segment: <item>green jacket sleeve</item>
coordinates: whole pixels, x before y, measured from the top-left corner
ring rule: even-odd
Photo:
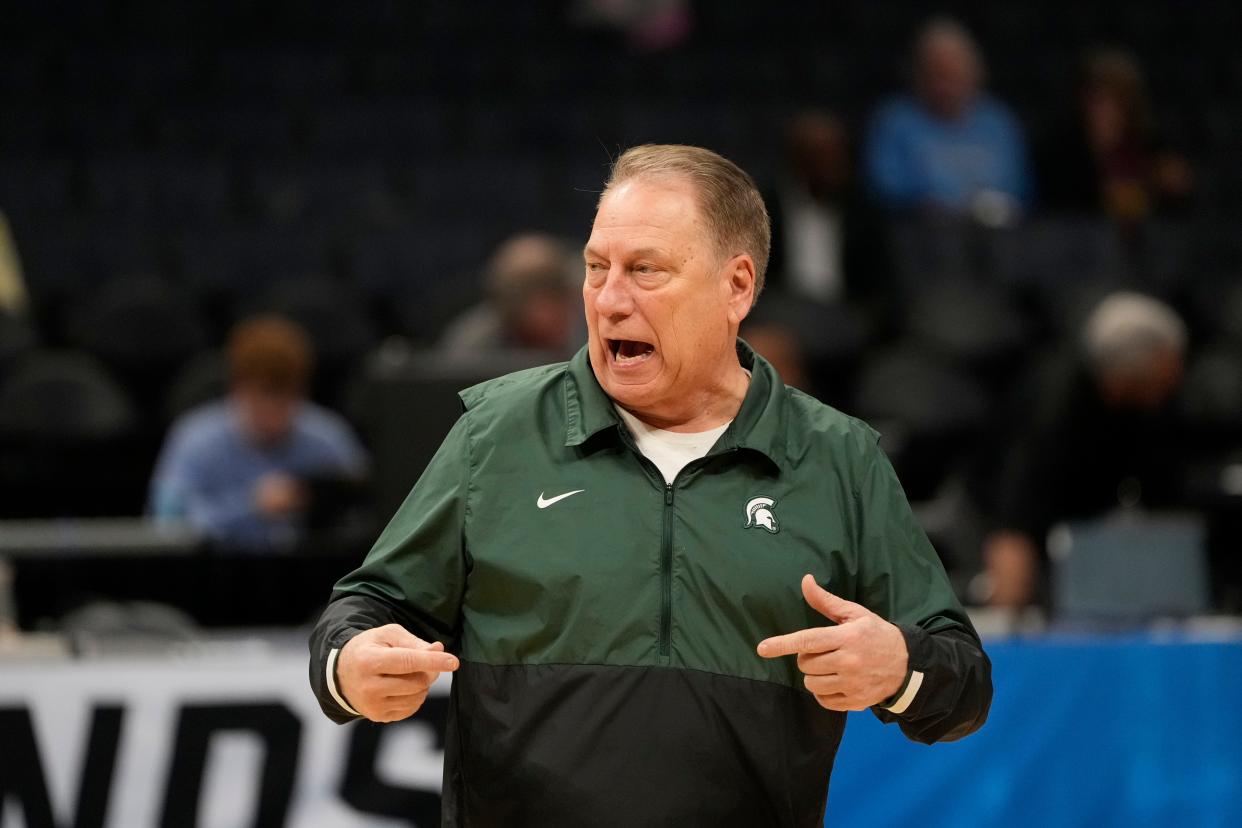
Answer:
[[[465,539],[470,473],[469,414],[464,415],[457,421],[400,508],[374,544],[362,565],[339,581],[311,636],[310,682],[327,716],[340,722],[354,717],[334,700],[327,674],[329,655],[361,631],[395,622],[426,641],[441,641],[450,652],[456,649],[460,633],[460,610],[468,566]]]
[[[855,600],[901,628],[909,654],[909,670],[906,682],[896,695],[871,709],[885,723],[897,722],[908,738],[926,743],[959,739],[977,730],[985,721],[992,697],[991,666],[970,620],[956,598],[940,560],[912,512],[892,466],[877,445],[870,446],[857,496],[858,563]]]

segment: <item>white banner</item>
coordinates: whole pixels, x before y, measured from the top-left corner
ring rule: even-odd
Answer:
[[[0,662],[0,828],[191,826],[230,828],[286,824],[295,828],[437,825],[443,756],[442,736],[448,689],[447,676],[436,683],[423,710],[409,721],[391,727],[360,723],[338,727],[323,716],[308,685],[306,656],[283,651],[177,659],[116,659],[77,661]]]

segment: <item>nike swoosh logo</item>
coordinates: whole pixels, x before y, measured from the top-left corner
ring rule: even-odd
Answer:
[[[537,500],[537,508],[544,509],[558,502],[586,490],[573,490],[560,495],[545,499],[542,491]]]

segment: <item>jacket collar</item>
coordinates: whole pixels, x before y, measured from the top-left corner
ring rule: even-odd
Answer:
[[[785,458],[786,388],[776,371],[743,340],[738,338],[736,346],[740,364],[751,371],[751,381],[738,413],[718,444],[717,452],[736,448],[752,450],[764,456],[778,469]],[[610,398],[601,387],[590,364],[588,348],[584,346],[568,363],[564,381],[566,409],[566,446],[580,446],[599,432],[621,427],[621,422]]]

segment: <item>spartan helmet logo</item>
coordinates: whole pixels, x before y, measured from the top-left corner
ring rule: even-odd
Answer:
[[[779,531],[779,525],[772,509],[776,501],[768,497],[761,496],[753,498],[747,503],[745,508],[747,520],[746,527],[761,527],[773,535]]]

